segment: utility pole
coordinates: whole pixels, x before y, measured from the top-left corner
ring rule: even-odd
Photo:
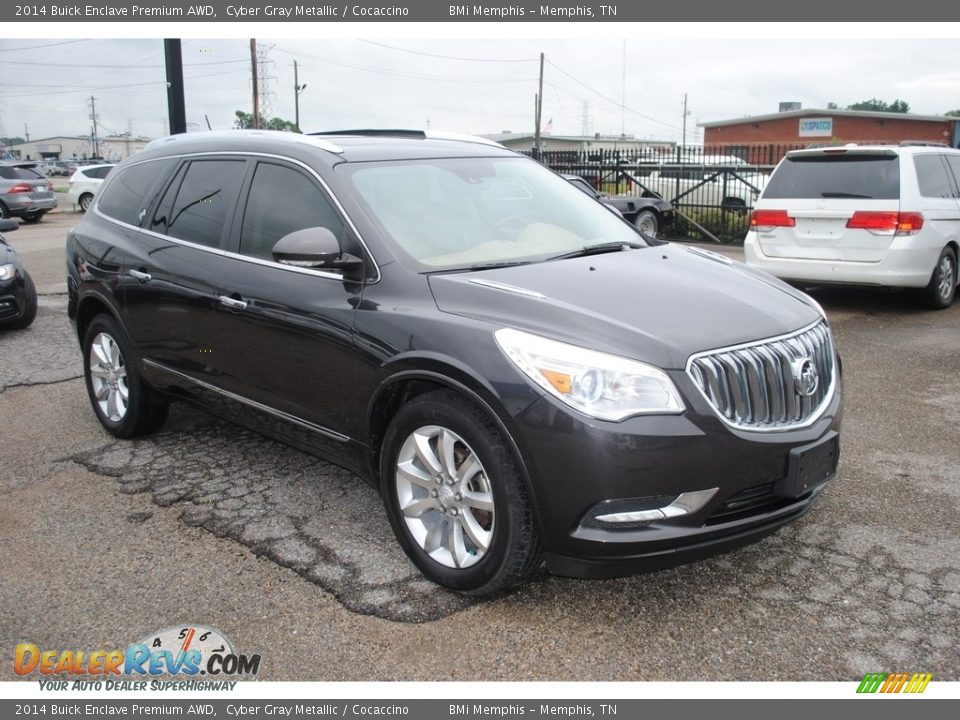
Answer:
[[[93,151],[93,157],[99,157],[99,142],[97,124],[97,118],[95,106],[95,97],[91,95],[90,99],[91,109],[92,131],[91,139]]]
[[[298,64],[296,60],[294,60],[295,98],[295,126],[297,132],[301,132],[300,125],[299,100],[299,96],[307,86],[306,84],[300,85],[298,81]]]
[[[185,104],[181,44],[180,39],[164,39],[164,44],[166,75],[167,79],[167,93],[169,122],[171,135],[186,133]]]
[[[259,103],[257,48],[255,39],[250,39],[251,71],[252,69],[252,100],[253,104],[252,123],[254,129],[260,128]]]
[[[682,147],[686,148],[686,134],[687,116],[690,114],[688,110],[687,103],[687,93],[685,93],[683,103],[683,130]]]
[[[25,127],[25,142],[29,143],[30,140],[28,128],[28,126],[25,122],[24,129]]]
[[[543,86],[544,62],[544,53],[540,52],[538,92],[536,98],[535,123],[535,138],[534,142],[536,157],[539,161],[541,154],[541,126],[542,108]]]

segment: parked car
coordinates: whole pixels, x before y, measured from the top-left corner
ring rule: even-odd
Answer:
[[[98,164],[78,167],[69,180],[68,198],[73,205],[79,207],[82,212],[86,212],[101,185],[114,166],[113,164]]]
[[[17,230],[20,222],[12,219],[0,219],[0,330],[9,328],[20,329],[28,327],[34,321],[37,311],[37,296],[34,284],[18,255],[5,239],[3,234]]]
[[[57,207],[57,200],[52,183],[36,168],[36,162],[0,162],[0,218],[20,217],[27,222],[37,222],[48,212]]]
[[[552,573],[600,577],[682,562],[754,541],[806,512],[836,472],[841,411],[841,375],[828,322],[816,302],[786,283],[695,247],[648,244],[632,227],[540,164],[488,141],[421,132],[367,131],[314,136],[263,131],[190,133],[159,140],[117,167],[67,238],[68,308],[82,351],[85,381],[94,414],[109,434],[126,439],[160,428],[172,399],[187,400],[352,469],[379,490],[399,544],[427,578],[471,596],[501,592],[525,578],[543,559]]]
[[[919,289],[923,304],[940,309],[948,307],[954,299],[957,283],[957,261],[960,239],[960,150],[929,144],[910,143],[899,146],[847,146],[791,151],[779,164],[751,216],[751,226],[745,240],[746,263],[792,281],[865,284]]]
[[[663,228],[669,226],[674,221],[674,213],[672,205],[666,201],[659,198],[647,198],[628,195],[619,195],[611,196],[597,190],[581,176],[565,174],[561,176],[586,194],[598,201],[616,209],[622,217],[635,225],[640,232],[652,238],[657,238]]]
[[[770,177],[753,166],[734,156],[696,156],[681,156],[680,162],[668,160],[651,169],[644,170],[636,175],[631,175],[632,179],[643,187],[646,194],[664,198],[679,206],[694,207],[721,207],[730,211],[746,213],[754,204]]]

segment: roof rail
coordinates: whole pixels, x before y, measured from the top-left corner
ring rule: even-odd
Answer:
[[[344,151],[335,144],[319,138],[315,138],[295,132],[255,129],[234,129],[230,130],[205,131],[177,134],[164,137],[153,140],[145,146],[143,150],[150,150],[171,143],[186,143],[201,142],[212,139],[263,138],[268,138],[282,141],[308,144],[331,153],[340,154]]]
[[[405,137],[421,139],[426,139],[426,133],[421,130],[397,129],[362,128],[364,129],[352,129],[329,131],[323,131],[307,133],[312,136],[354,136],[377,137]]]

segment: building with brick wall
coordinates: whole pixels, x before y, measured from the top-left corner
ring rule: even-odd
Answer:
[[[897,144],[906,141],[937,142],[960,148],[960,118],[882,112],[812,109],[796,109],[772,114],[701,123],[704,130],[704,146],[707,153],[735,154],[755,164],[776,164],[788,150],[824,144],[871,143]]]

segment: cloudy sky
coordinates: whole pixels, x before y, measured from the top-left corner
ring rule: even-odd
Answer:
[[[642,138],[680,140],[682,129],[684,92],[688,95],[688,142],[703,137],[696,123],[777,111],[778,101],[787,100],[822,109],[830,100],[842,106],[873,97],[906,100],[914,113],[939,114],[960,107],[960,43],[955,40],[855,40],[650,39],[635,36],[628,39],[418,40],[403,38],[301,40],[257,38],[267,58],[273,116],[294,119],[293,62],[299,63],[299,81],[308,85],[301,96],[301,125],[305,131],[354,127],[406,127],[480,133],[532,131],[539,53],[546,55],[543,122],[553,119],[552,134],[580,134],[586,120],[590,133],[629,133]],[[89,97],[94,95],[102,134],[127,132],[154,138],[164,132],[167,112],[163,47],[161,39],[60,39],[0,40],[0,134],[23,136],[25,124],[31,138],[90,134]],[[191,129],[232,127],[235,110],[251,110],[249,39],[183,40],[187,114]]]

